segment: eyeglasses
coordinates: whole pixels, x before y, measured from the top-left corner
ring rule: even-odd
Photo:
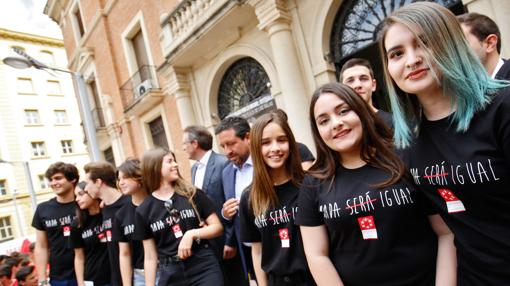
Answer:
[[[178,210],[174,208],[174,204],[172,199],[168,199],[164,204],[165,208],[173,219],[174,223],[178,223],[180,220],[180,214]]]

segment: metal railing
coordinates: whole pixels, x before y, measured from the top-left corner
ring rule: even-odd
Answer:
[[[156,71],[154,66],[144,65],[128,80],[120,87],[120,91],[124,110],[128,109],[135,104],[140,100],[148,93],[152,90],[159,90],[159,84],[157,80]]]

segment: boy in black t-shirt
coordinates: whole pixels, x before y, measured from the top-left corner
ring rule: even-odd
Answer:
[[[122,281],[120,273],[119,262],[119,248],[118,243],[113,241],[112,236],[112,229],[113,229],[115,213],[125,204],[130,202],[129,198],[123,196],[116,188],[116,171],[114,166],[107,162],[92,162],[87,164],[84,168],[86,175],[86,182],[85,191],[93,198],[99,198],[104,202],[104,206],[102,210],[103,223],[102,224],[103,231],[106,235],[111,272],[111,286],[122,285]]]
[[[50,181],[50,186],[56,195],[56,197],[46,202],[39,204],[33,218],[32,225],[36,230],[36,243],[34,253],[35,262],[37,269],[46,269],[49,260],[50,268],[49,277],[52,285],[65,286],[75,286],[76,282],[73,265],[74,257],[74,252],[68,248],[68,241],[70,234],[70,225],[75,213],[74,196],[73,190],[79,179],[78,169],[74,165],[58,162],[51,165],[45,173],[46,178]],[[38,271],[39,286],[49,284],[45,271]]]

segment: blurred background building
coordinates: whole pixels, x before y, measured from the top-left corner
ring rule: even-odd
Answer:
[[[54,197],[44,174],[50,164],[59,161],[75,164],[82,171],[84,165],[89,159],[84,139],[80,115],[71,78],[68,74],[55,73],[32,69],[15,69],[0,62],[0,223],[0,242],[33,235],[35,230],[30,226],[36,204]],[[17,55],[12,48],[17,48],[33,56],[49,66],[67,68],[67,59],[62,40],[3,29],[0,28],[0,58]]]
[[[70,69],[84,74],[91,96],[91,111],[96,119],[96,129],[100,148],[105,159],[118,164],[128,157],[139,156],[146,150],[154,146],[164,146],[177,151],[177,157],[181,163],[187,161],[181,149],[182,128],[191,124],[204,125],[212,131],[221,119],[230,114],[237,114],[252,118],[266,109],[281,108],[288,113],[289,121],[298,141],[305,143],[313,150],[308,118],[309,98],[318,86],[338,79],[338,73],[343,63],[351,57],[365,57],[373,63],[380,88],[373,101],[381,108],[387,109],[386,96],[381,92],[384,84],[376,41],[377,34],[385,17],[395,10],[414,1],[408,0],[148,0],[133,1],[113,0],[47,0],[45,11],[62,29]],[[469,11],[486,14],[497,22],[502,31],[504,57],[510,55],[510,19],[510,1],[488,0],[434,0],[459,14]],[[185,173],[190,169],[186,166],[180,169]]]

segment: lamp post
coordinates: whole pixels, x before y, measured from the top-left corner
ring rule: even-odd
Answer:
[[[37,205],[37,201],[31,174],[30,166],[28,161],[16,161],[14,162],[6,161],[0,158],[0,164],[3,163],[9,164],[20,163],[23,165],[28,192],[31,200],[31,207],[33,212],[35,212]]]
[[[13,199],[13,203],[15,210],[16,218],[18,222],[20,233],[22,237],[24,237],[26,233],[25,230],[25,224],[22,222],[20,213],[19,212],[17,202],[17,195],[18,193],[16,189],[14,189],[12,193]]]
[[[100,161],[100,153],[97,141],[95,127],[90,110],[90,106],[88,94],[83,77],[80,73],[48,66],[47,65],[36,60],[18,48],[13,48],[14,52],[23,57],[7,57],[2,60],[5,64],[18,69],[23,69],[32,67],[43,70],[51,70],[71,74],[77,87],[79,105],[84,118],[83,117],[83,122],[89,150],[89,154],[92,161]]]

